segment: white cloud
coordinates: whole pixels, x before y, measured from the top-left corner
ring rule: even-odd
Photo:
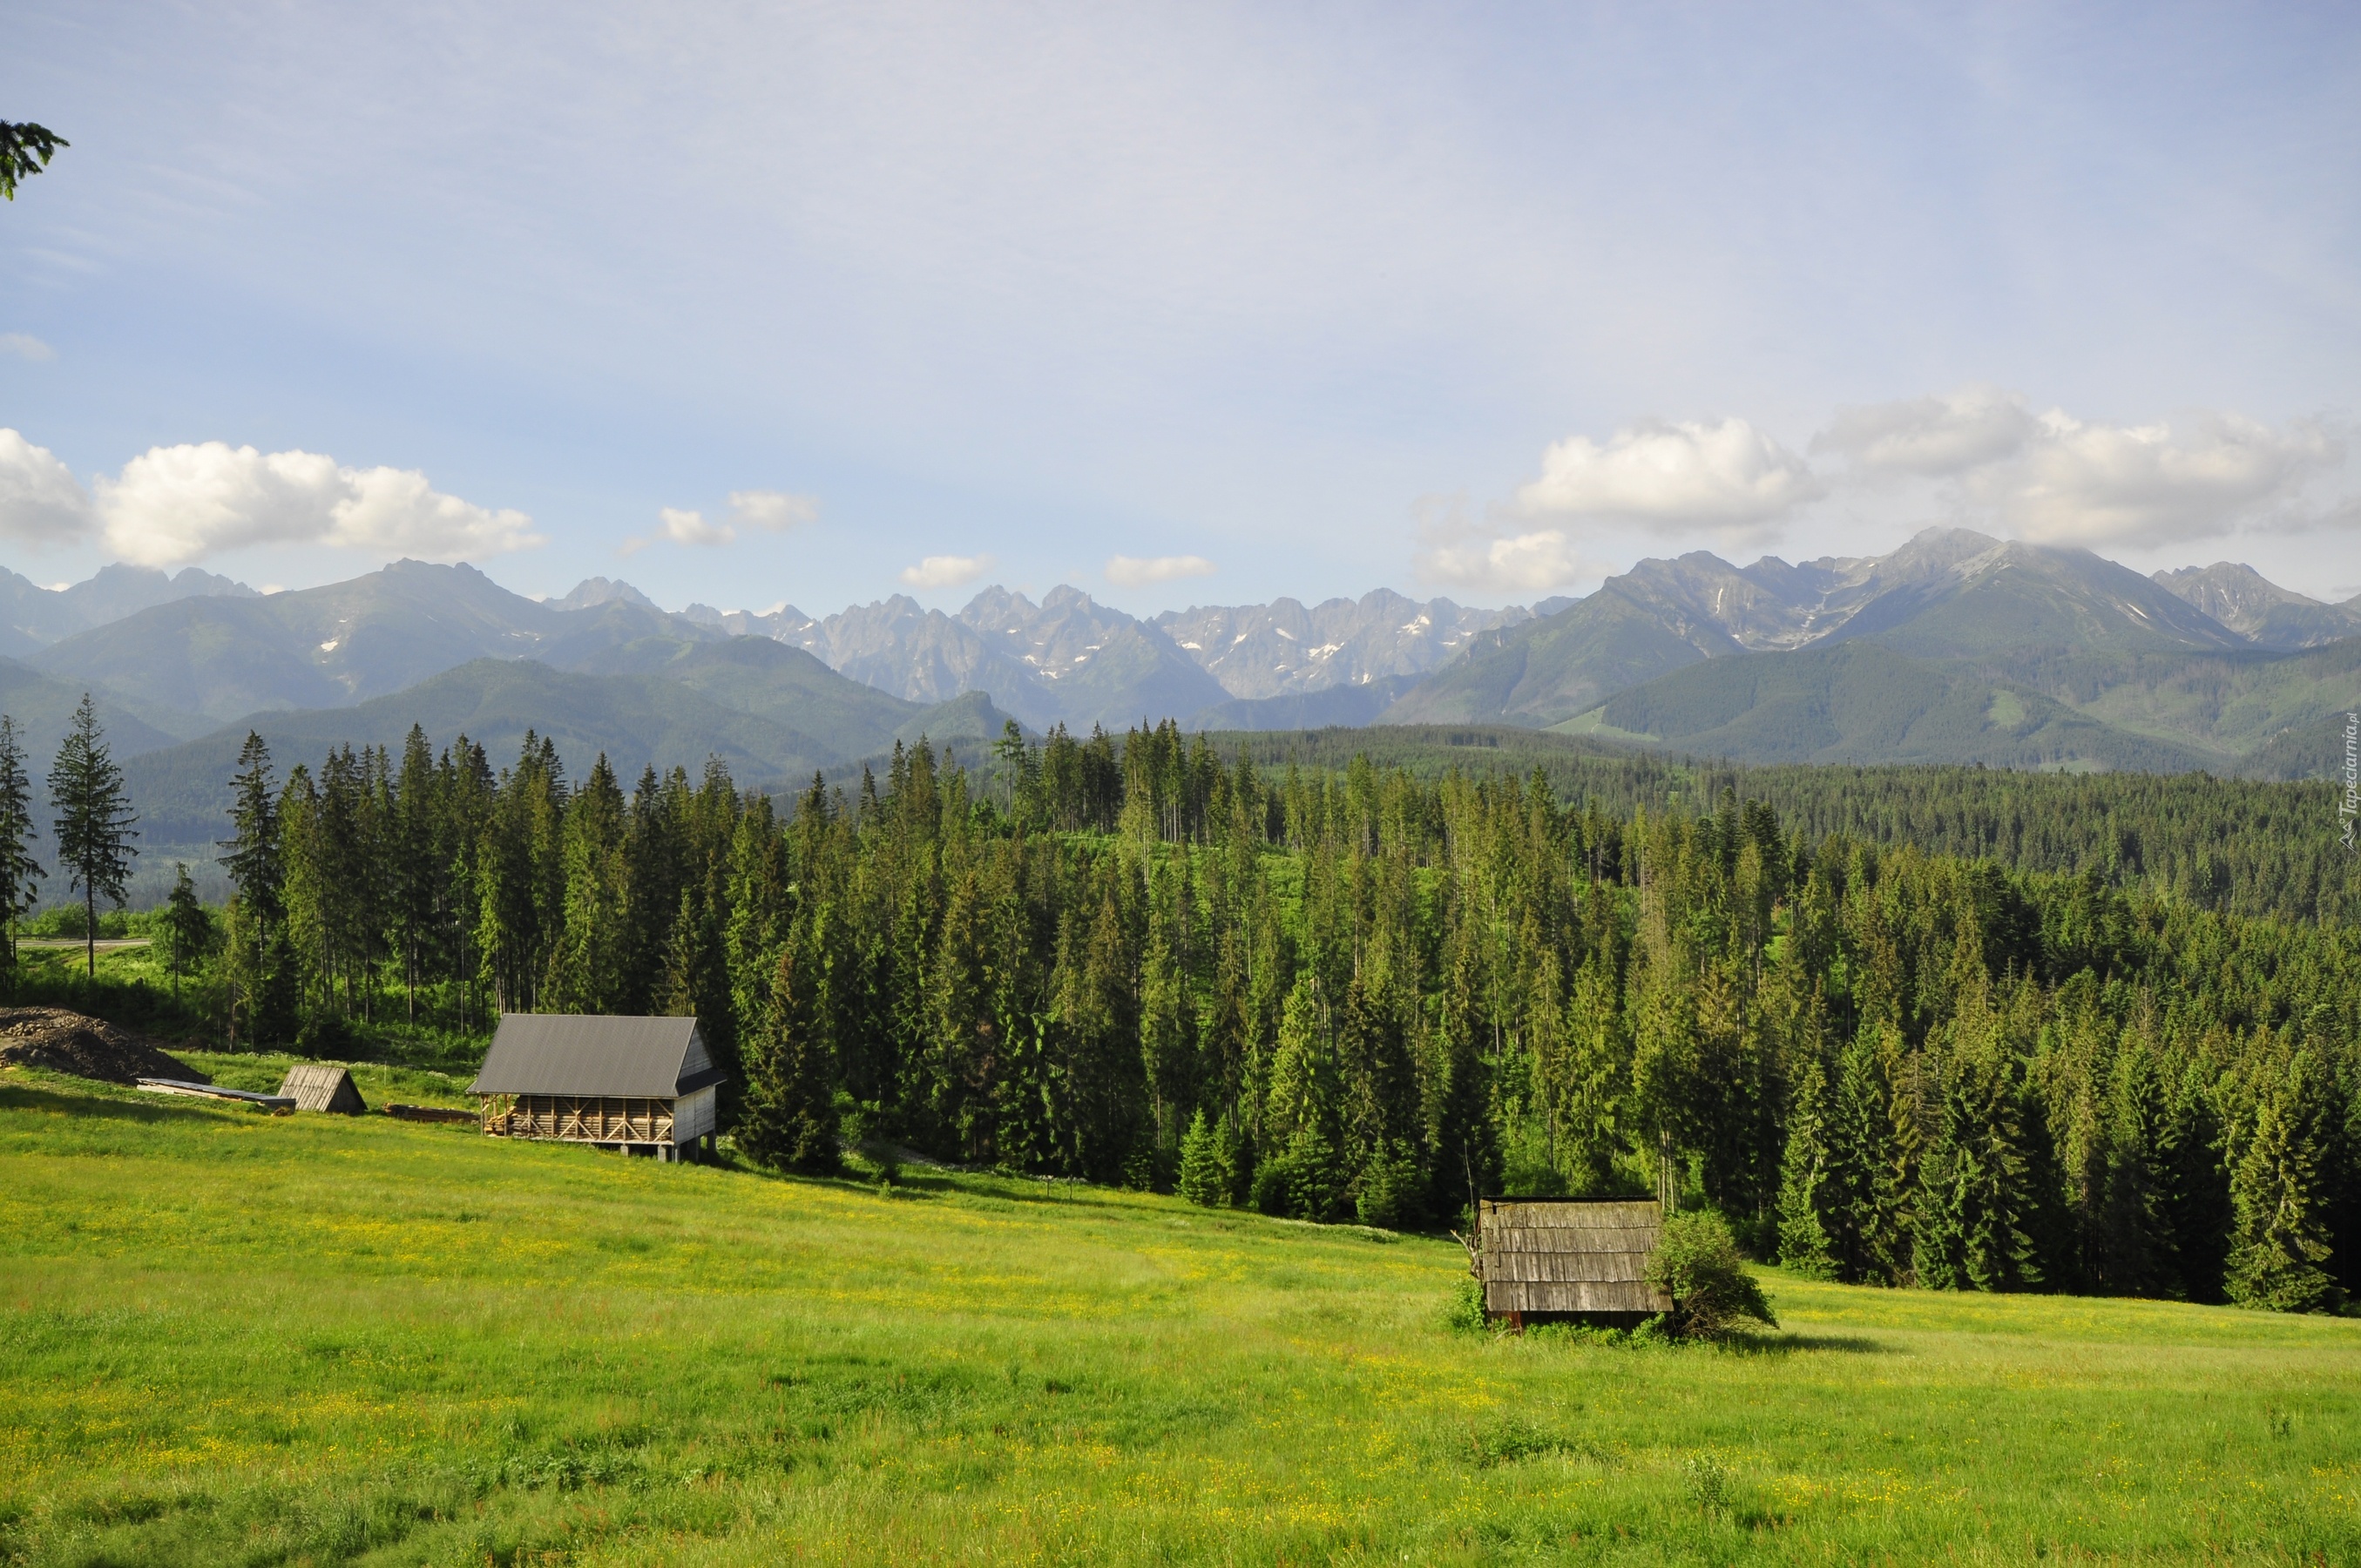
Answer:
[[[47,449],[30,444],[15,429],[0,428],[0,537],[32,546],[73,543],[86,536],[95,526],[95,515],[90,498],[66,465]]]
[[[816,498],[771,490],[741,490],[729,493],[730,522],[708,521],[698,510],[668,508],[659,509],[659,528],[654,538],[625,538],[617,553],[627,557],[649,546],[657,537],[687,547],[717,547],[735,543],[741,527],[776,533],[817,520],[820,505]]]
[[[1183,555],[1138,558],[1117,554],[1110,558],[1104,571],[1109,581],[1125,587],[1137,587],[1166,581],[1214,575],[1217,569],[1214,564],[1201,555]]]
[[[1950,393],[1840,410],[1811,447],[1846,455],[1856,471],[1953,481],[1955,499],[2016,536],[2042,543],[2083,545],[2170,543],[2226,534],[2246,525],[2336,527],[2336,510],[2306,518],[2295,510],[2305,484],[2345,458],[2342,446],[2316,423],[2299,422],[2279,432],[2234,413],[2201,410],[2173,421],[2134,426],[2080,421],[2059,410],[2035,416],[2023,395],[1972,383]]]
[[[741,490],[729,493],[727,500],[734,525],[775,532],[816,521],[821,510],[818,498],[773,490]]]
[[[952,587],[974,581],[991,568],[994,559],[989,555],[968,557],[946,554],[927,556],[915,565],[903,569],[899,579],[906,585],[924,589]]]
[[[213,442],[152,449],[127,464],[118,477],[96,482],[95,504],[104,543],[121,560],[145,565],[177,565],[248,545],[311,543],[448,561],[508,552],[544,543],[522,511],[489,510],[434,490],[416,470],[345,468],[327,456],[298,451],[268,454]]]
[[[11,356],[34,363],[48,362],[55,357],[54,349],[32,334],[20,333],[0,334],[0,356]]]
[[[1749,530],[1770,522],[1795,506],[1821,495],[1825,488],[1805,461],[1741,418],[1715,422],[1642,421],[1620,430],[1603,446],[1580,435],[1552,444],[1544,455],[1542,476],[1518,490],[1514,509],[1523,516],[1620,520],[1668,533],[1697,530]]]
[[[2040,428],[2022,396],[1987,384],[1972,383],[1947,394],[1839,409],[1827,429],[1815,435],[1809,448],[1815,454],[1829,450],[1849,457],[1856,468],[1933,477],[1947,477],[2012,456],[2035,436]]]
[[[2314,474],[2343,462],[2344,449],[2320,427],[2300,423],[2278,432],[2235,414],[2204,411],[2170,422],[2133,427],[2087,423],[2055,411],[2042,417],[2037,435],[2016,458],[1968,475],[1965,487],[1970,499],[1993,508],[2011,532],[2037,542],[2084,545],[2191,540],[2227,533],[2245,523],[2267,521],[2272,507],[2290,505]]]
[[[1430,547],[1415,555],[1415,566],[1423,578],[1485,592],[1503,593],[1549,590],[1602,578],[1610,568],[1583,557],[1563,530],[1544,529],[1510,536],[1489,536],[1466,532],[1431,539]]]
[[[673,543],[686,546],[719,546],[732,543],[736,537],[735,530],[728,525],[708,522],[699,511],[665,508],[659,512],[662,535]]]

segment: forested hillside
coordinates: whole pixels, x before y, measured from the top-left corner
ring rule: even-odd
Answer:
[[[1503,728],[1430,726],[1212,738],[1225,757],[1247,756],[1266,771],[1290,766],[1343,773],[1357,757],[1434,783],[1455,770],[1474,775],[1538,770],[1559,798],[1626,817],[1636,810],[1710,811],[1726,788],[1768,804],[1811,841],[1839,831],[1882,846],[1913,845],[1930,854],[1991,859],[2012,870],[2098,872],[2109,886],[2228,913],[2361,922],[2361,861],[2341,843],[2337,788],[2332,782],[2266,783],[2217,779],[2202,773],[2040,773],[1978,766],[1752,766],[1714,760],[1632,753],[1584,738]]]
[[[2316,1308],[2361,1280],[2361,1146],[2353,1135],[2361,953],[2343,923],[2224,913],[2160,886],[2115,886],[2101,863],[2070,874],[1870,842],[1852,828],[1916,822],[2034,861],[2057,852],[2078,804],[1931,772],[1920,789],[1794,788],[1791,811],[1729,789],[1708,809],[1566,799],[1542,773],[1423,778],[1358,757],[1340,771],[1263,768],[1166,726],[1126,738],[1005,740],[989,776],[942,766],[926,745],[896,750],[885,777],[811,789],[784,814],[716,767],[622,784],[601,758],[576,781],[543,740],[499,775],[478,747],[336,755],[274,784],[258,743],[242,762],[227,947],[216,969],[226,1026],[246,1044],[396,1007],[478,1029],[498,1010],[695,1013],[742,1078],[738,1146],[782,1167],[827,1168],[848,1133],[983,1166],[1173,1187],[1203,1202],[1400,1226],[1452,1224],[1482,1191],[1616,1193],[1671,1186],[1730,1215],[1762,1252],[1834,1277],[1991,1289],[2078,1288]],[[2158,835],[2219,823],[2156,780]],[[2105,815],[2115,868],[2178,861]]]

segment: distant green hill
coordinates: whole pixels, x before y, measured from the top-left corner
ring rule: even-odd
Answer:
[[[1874,643],[1856,641],[1828,649],[1715,659],[1639,685],[1556,728],[1559,731],[1761,763],[1979,762],[2013,767],[2174,772],[2225,764],[2223,755],[2115,729],[2031,691],[1905,656]]]
[[[1393,704],[1378,720],[1387,725],[1506,723],[1543,727],[1586,710],[1614,693],[1697,662],[1742,653],[1743,647],[1727,632],[1710,624],[1667,617],[1658,607],[1632,598],[1620,578],[1555,615],[1478,637],[1466,656],[1436,673]]]
[[[2342,783],[2348,759],[2347,729],[2351,713],[2361,713],[2361,704],[2352,710],[2334,712],[2311,722],[2283,730],[2242,760],[2238,771],[2246,777],[2273,781],[2329,780]]]
[[[263,597],[189,598],[152,607],[46,647],[24,661],[65,683],[104,688],[173,715],[184,739],[256,710],[330,708],[401,691],[471,659],[534,657],[560,668],[585,668],[617,646],[653,637],[671,644],[721,641],[724,634],[623,598],[575,609],[543,604],[509,591],[468,565],[445,566],[404,560],[346,582]]]
[[[2361,707],[2361,638],[2349,638],[2294,652],[2248,651],[2219,654],[2138,655],[2103,663],[2086,656],[2060,662],[2054,674],[2032,669],[2041,688],[2060,694],[2081,712],[2123,729],[2234,754],[2250,754],[2290,731],[2302,730]]]
[[[798,785],[814,772],[855,762],[923,731],[937,739],[997,735],[1004,718],[985,702],[968,697],[926,708],[835,675],[799,651],[751,637],[682,653],[666,673],[588,674],[557,670],[535,660],[478,659],[403,691],[346,707],[258,713],[196,740],[140,755],[126,764],[126,783],[151,843],[199,847],[221,837],[235,759],[249,729],[265,737],[281,775],[297,761],[315,767],[326,751],[343,745],[400,748],[412,724],[423,726],[438,751],[462,733],[484,747],[496,767],[512,763],[529,729],[553,740],[571,774],[578,778],[601,753],[627,784],[645,768],[701,767],[709,755],[722,760],[742,785],[774,790]]]
[[[344,583],[258,598],[196,598],[162,604],[55,643],[26,661],[61,680],[106,687],[217,723],[259,709],[327,707],[401,690],[469,658],[525,655],[565,621],[564,614],[501,588],[473,568],[403,561]]]
[[[1316,729],[1334,726],[1354,727],[1370,724],[1418,681],[1414,675],[1392,675],[1371,681],[1256,698],[1234,698],[1202,709],[1182,725],[1190,730],[1260,731]]]
[[[20,743],[26,751],[27,771],[38,784],[43,778],[85,688],[47,676],[16,660],[0,658],[0,711],[15,719]],[[111,750],[117,761],[173,744],[180,738],[156,721],[162,718],[146,705],[123,698],[109,690],[93,691],[95,707]]]

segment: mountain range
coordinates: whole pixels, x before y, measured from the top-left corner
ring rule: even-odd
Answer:
[[[2087,551],[1998,541],[1964,530],[1927,530],[1889,555],[1789,563],[1769,556],[1741,569],[1707,553],[1644,562],[1559,613],[1477,638],[1466,656],[1407,692],[1378,718],[1382,724],[1506,722],[1741,760],[1988,762],[2020,766],[2312,772],[2319,748],[2270,749],[2361,704],[2361,601],[2328,605],[2273,586],[2246,566],[2227,563],[2145,576]],[[1848,644],[1866,644],[1899,659],[1837,658]]]
[[[1547,729],[1615,744],[1763,762],[1965,762],[2028,768],[2193,769],[2303,777],[2341,765],[2343,715],[2361,707],[2361,601],[2324,604],[2228,562],[2144,576],[2091,553],[1930,528],[1887,555],[1733,565],[1706,552],[1642,562],[1585,598],[1488,610],[1378,590],[1355,599],[1187,608],[1142,620],[1060,586],[1039,599],[995,586],[951,614],[899,596],[817,619],[796,609],[668,612],[627,583],[592,577],[561,599],[536,600],[506,590],[473,568],[403,561],[341,584],[269,595],[192,568],[174,576],[121,565],[60,589],[0,573],[0,707],[16,718],[38,773],[82,692],[92,693],[158,839],[202,843],[239,739],[258,729],[291,762],[340,743],[396,745],[413,721],[443,742],[463,729],[505,762],[528,728],[554,736],[576,767],[603,751],[620,772],[722,758],[746,784],[784,788],[816,770],[851,767],[917,735],[981,744],[1013,717],[1032,732],[1177,719],[1187,729],[1263,730],[1409,724]]]
[[[190,566],[172,577],[156,569],[115,563],[84,582],[46,588],[14,572],[0,567],[0,656],[27,653],[79,631],[115,621],[142,609],[183,598],[221,596],[256,598],[256,589]]]
[[[955,615],[926,609],[904,595],[817,620],[789,606],[759,616],[692,605],[682,614],[696,623],[731,634],[768,636],[805,649],[853,678],[916,701],[939,701],[964,690],[985,689],[998,705],[1037,729],[1061,722],[1078,729],[1171,717],[1190,727],[1293,728],[1302,705],[1282,701],[1268,710],[1237,705],[1387,683],[1387,700],[1455,657],[1477,633],[1532,619],[1523,607],[1471,610],[1443,598],[1421,603],[1387,590],[1308,608],[1290,598],[1246,607],[1194,607],[1142,621],[1098,604],[1079,589],[1060,585],[1036,605],[1022,593],[987,587]],[[1367,722],[1386,704],[1366,700],[1314,706],[1312,711],[1350,714],[1343,722]],[[585,586],[575,594],[620,592],[621,585]]]

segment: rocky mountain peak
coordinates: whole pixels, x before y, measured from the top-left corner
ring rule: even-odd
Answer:
[[[646,595],[630,584],[603,576],[595,576],[586,579],[562,598],[550,601],[550,608],[566,610],[587,609],[618,601],[650,609],[659,609]]]

